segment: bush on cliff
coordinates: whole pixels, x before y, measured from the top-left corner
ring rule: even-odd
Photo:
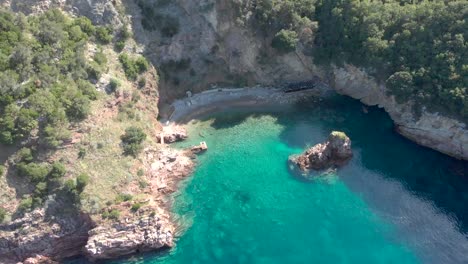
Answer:
[[[136,80],[139,74],[143,73],[149,68],[149,64],[147,60],[143,57],[140,56],[135,59],[131,58],[126,54],[124,53],[119,56],[119,61],[120,61],[122,65],[127,78],[130,80]]]
[[[298,40],[298,36],[296,32],[291,30],[285,30],[283,29],[277,33],[272,41],[272,47],[276,49],[281,52],[286,52],[284,53],[295,51]]]
[[[126,129],[125,134],[121,136],[123,150],[125,155],[130,155],[136,157],[141,151],[143,147],[142,144],[144,140],[145,140],[147,136],[143,131],[142,129],[135,127],[130,127]]]

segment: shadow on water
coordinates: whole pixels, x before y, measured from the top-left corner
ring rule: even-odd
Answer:
[[[383,110],[376,107],[368,108],[365,114],[360,103],[349,98],[338,97],[319,104],[304,104],[297,107],[301,111],[278,116],[278,123],[284,125],[285,129],[280,136],[282,141],[291,146],[303,148],[320,142],[326,138],[315,142],[310,142],[310,138],[318,138],[313,135],[321,131],[324,136],[334,130],[341,130],[349,135],[353,143],[353,148],[359,151],[362,165],[369,170],[379,172],[383,177],[400,182],[412,193],[424,199],[431,201],[442,211],[458,220],[460,231],[466,233],[468,229],[468,194],[468,162],[457,160],[425,147],[420,146],[396,133],[391,120]],[[313,127],[316,120],[320,120],[321,127]]]
[[[329,133],[334,130],[340,130],[349,135],[353,143],[353,149],[359,151],[361,165],[369,170],[381,173],[384,178],[398,181],[410,192],[417,196],[432,202],[442,211],[458,220],[460,231],[466,233],[468,229],[468,194],[468,162],[457,160],[425,147],[420,146],[401,136],[394,131],[393,122],[383,110],[376,107],[367,107],[364,112],[363,105],[355,100],[345,97],[337,96],[323,101],[303,102],[288,110],[274,113],[258,109],[248,109],[248,113],[244,111],[230,111],[229,114],[219,113],[214,116],[202,118],[203,120],[214,119],[212,126],[217,129],[229,128],[238,125],[250,117],[257,117],[263,114],[269,114],[277,118],[277,123],[285,127],[280,136],[282,142],[293,148],[303,149],[307,147],[324,141]]]

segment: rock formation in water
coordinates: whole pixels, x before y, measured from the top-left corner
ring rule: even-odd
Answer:
[[[351,141],[345,133],[341,132],[333,131],[329,136],[327,141],[316,145],[306,151],[300,155],[294,155],[289,158],[289,161],[304,171],[313,170],[321,170],[333,167],[339,167],[345,165],[353,155],[351,148]]]

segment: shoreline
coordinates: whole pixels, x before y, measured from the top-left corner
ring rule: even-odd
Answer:
[[[160,120],[163,125],[175,124],[180,125],[184,125],[198,117],[211,113],[239,107],[278,106],[278,105],[285,106],[291,105],[301,100],[311,97],[322,97],[331,90],[320,89],[316,88],[307,90],[289,93],[284,93],[283,89],[264,87],[255,87],[251,88],[224,88],[208,90],[185,98],[174,101],[170,106],[169,113],[161,113],[165,116]]]

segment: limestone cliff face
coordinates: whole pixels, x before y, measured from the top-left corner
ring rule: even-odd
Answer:
[[[427,111],[423,110],[419,118],[415,117],[412,110],[411,102],[404,104],[398,104],[392,96],[387,95],[386,89],[383,85],[379,84],[364,71],[357,68],[351,65],[346,65],[342,67],[334,67],[333,74],[331,79],[333,86],[338,93],[346,95],[359,100],[367,105],[375,105],[385,109],[397,126],[397,131],[404,136],[422,145],[460,159],[468,160],[468,131],[466,123],[435,113],[431,113]]]

